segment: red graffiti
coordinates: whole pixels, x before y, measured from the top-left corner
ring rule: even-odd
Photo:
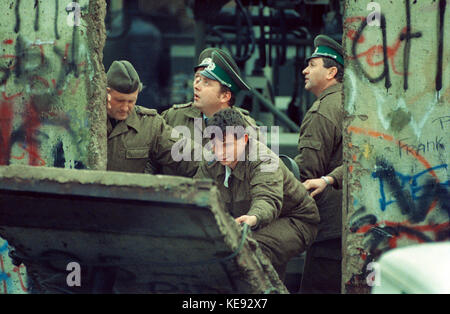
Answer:
[[[383,55],[383,45],[374,45],[365,51],[356,55],[356,57],[350,56],[349,55],[349,59],[353,59],[360,58],[364,57],[366,62],[369,66],[374,67],[380,66],[384,64]],[[395,64],[394,60],[398,52],[402,42],[403,41],[399,38],[406,33],[406,27],[404,27],[401,32],[396,41],[393,45],[387,47],[387,57],[392,67],[393,72],[398,75],[404,75],[404,73],[397,70]],[[353,31],[346,35],[349,36],[353,36],[353,39],[356,35],[356,32]],[[362,43],[365,40],[363,36],[361,36],[358,41],[358,43]],[[375,61],[376,58],[382,58],[378,61]],[[409,75],[409,73],[406,74]]]
[[[48,80],[40,76],[36,75],[32,75],[27,77],[32,89],[36,79],[37,80],[45,85],[45,89],[50,87],[49,80],[53,83],[53,88],[57,89],[57,85],[60,86],[64,86],[64,88],[56,90],[57,95],[62,95],[67,84],[65,85],[53,78]],[[40,57],[40,64],[32,66],[39,67],[48,67],[48,60],[46,61],[45,45],[50,45],[55,47],[57,42],[55,41],[53,42],[40,42],[32,43],[27,45],[27,49],[32,49],[37,47],[39,49]],[[19,63],[23,63],[28,61],[27,52],[23,51],[21,55],[17,56],[13,54],[6,54],[0,55],[0,58],[5,59],[14,59],[15,61],[10,65],[2,71],[10,71],[15,70]],[[71,43],[66,43],[64,47],[64,54],[60,56],[63,67],[67,67],[70,61],[69,57],[70,47]],[[83,61],[74,65],[79,69],[86,66],[86,61]],[[70,91],[75,94],[79,84],[78,81]],[[13,39],[7,39],[2,42],[5,44],[13,44]],[[6,85],[9,77],[7,77],[2,84]],[[58,80],[62,80],[61,76]],[[65,71],[63,68],[61,71]]]
[[[375,45],[370,47],[365,51],[354,56],[347,57],[352,60],[361,58],[365,58],[367,64],[372,67],[376,67],[384,65],[383,54],[383,45]],[[393,72],[398,75],[404,75],[404,73],[397,70],[395,64],[394,60],[397,55],[402,42],[401,38],[407,34],[407,27],[404,27],[400,32],[395,43],[390,46],[386,46],[387,54],[387,58],[392,66]],[[363,21],[367,17],[361,16],[356,16],[354,17],[350,17],[345,20],[345,24],[348,25],[354,23]],[[345,36],[354,41],[357,36],[357,31],[354,30],[347,27]],[[366,39],[362,33],[358,39],[357,43],[360,44],[364,43]],[[381,58],[381,60],[376,61],[377,58]],[[407,73],[408,76],[411,73]]]
[[[18,276],[21,288],[23,292],[27,292],[28,290],[25,286],[23,282],[22,276],[20,272],[21,268],[25,268],[25,266],[23,264],[18,267],[16,265],[13,269],[13,272],[16,272]]]
[[[401,141],[395,140],[393,136],[376,131],[368,130],[354,126],[349,126],[347,130],[349,134],[350,133],[361,134],[371,136],[371,137],[383,139],[388,141],[393,142],[400,147],[405,150],[420,162],[424,165],[425,169],[433,168],[428,161],[416,151],[412,148],[406,145],[403,145]],[[438,178],[434,170],[430,170],[430,174],[439,182]]]
[[[374,229],[384,229],[387,227],[397,231],[390,233],[388,241],[389,248],[392,249],[397,247],[399,239],[405,238],[418,243],[423,243],[432,240],[439,240],[444,232],[450,232],[450,222],[448,221],[439,224],[433,223],[426,225],[414,225],[409,222],[409,219],[401,222],[384,221],[373,223],[368,223],[361,226],[353,232],[360,234],[365,234]],[[353,126],[349,126],[347,130],[350,133],[366,135],[374,138],[381,139],[394,143],[399,147],[406,151],[423,165],[434,178],[437,184],[440,182],[436,173],[432,168],[428,161],[416,151],[407,145],[402,145],[401,141],[396,140],[393,136],[376,131],[368,130]],[[427,211],[427,216],[436,206],[439,201],[435,198],[431,203]],[[360,249],[360,258],[365,261],[368,253],[362,249]],[[428,238],[421,235],[426,232],[432,233],[433,237]]]
[[[28,290],[23,280],[21,272],[21,269],[25,269],[25,267],[23,264],[18,267],[16,266],[13,267],[12,271],[17,274],[19,281],[21,289],[24,292],[28,292]],[[4,263],[3,257],[4,256],[0,255],[0,272],[10,278],[11,278],[11,274],[10,273],[6,273]],[[5,279],[3,279],[3,292],[4,294],[8,294],[7,285],[7,283]]]
[[[24,154],[23,152],[21,156],[12,156],[10,157],[17,160],[21,160],[25,158],[25,152]]]
[[[406,227],[409,231],[400,231],[397,235],[393,235],[388,239],[388,243],[389,249],[393,249],[398,247],[397,243],[399,239],[406,238],[412,241],[416,241],[418,244],[427,242],[423,238],[419,236],[419,233],[430,232],[434,234],[434,239],[438,239],[438,234],[446,230],[449,232],[450,230],[450,222],[443,223],[434,225],[420,225],[422,226],[409,225],[404,222],[401,223],[388,221],[384,221],[379,223],[373,224],[368,224],[360,227],[355,233],[361,234],[365,234],[372,229],[380,226],[391,227],[395,229],[401,230]],[[368,252],[360,248],[359,250],[360,254],[360,258],[365,261],[368,256]],[[416,234],[412,232],[418,232]]]
[[[366,17],[362,16],[357,16],[355,17],[350,17],[345,20],[345,24],[347,25],[357,22],[363,21]],[[346,33],[346,36],[353,41],[356,37],[357,33],[356,31],[352,29],[348,29]],[[365,42],[365,38],[364,35],[361,35],[357,42],[360,43],[361,43]]]
[[[11,144],[10,140],[12,131],[12,124],[14,116],[13,109],[13,99],[21,95],[23,93],[18,93],[8,97],[3,91],[2,96],[4,101],[0,102],[0,165],[8,165],[10,158],[20,160],[24,158],[24,153],[20,156],[11,156]],[[25,114],[23,119],[23,123],[25,130],[25,145],[19,144],[19,147],[29,154],[29,159],[28,164],[36,166],[44,166],[46,163],[40,156],[38,149],[38,144],[35,138],[36,133],[41,124],[38,113],[30,101],[26,106]]]
[[[12,121],[13,117],[12,104],[9,102],[3,102],[0,106],[0,161],[0,165],[7,165],[9,162],[8,157],[9,159],[10,144],[9,142],[12,129]]]
[[[26,112],[24,122],[25,127],[26,125],[25,143],[26,141],[27,146],[25,147],[21,145],[21,147],[28,152],[29,156],[29,165],[36,166],[44,166],[45,162],[41,159],[39,154],[37,142],[35,138],[37,131],[40,126],[40,122],[39,115],[32,103],[27,103],[26,108]]]

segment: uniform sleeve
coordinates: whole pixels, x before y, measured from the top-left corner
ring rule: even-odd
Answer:
[[[257,227],[260,228],[265,226],[276,219],[280,214],[283,202],[283,175],[280,167],[277,167],[275,171],[267,172],[262,171],[261,166],[268,162],[262,162],[257,166],[250,170],[250,184],[251,206],[248,215],[254,215],[258,218]]]
[[[154,123],[154,131],[158,134],[157,139],[152,146],[152,150],[150,153],[154,156],[153,160],[157,162],[159,166],[168,167],[172,173],[181,176],[190,177],[194,176],[197,171],[200,162],[194,160],[194,144],[192,140],[185,137],[177,137],[172,135],[178,135],[177,131],[165,123],[161,116],[157,116],[152,123]]]
[[[342,189],[343,179],[343,165],[337,167],[327,176],[330,176],[334,178],[334,182],[333,186],[338,189]]]
[[[303,181],[307,179],[318,178],[327,174],[326,170],[334,148],[337,144],[336,134],[340,134],[340,130],[329,120],[317,112],[313,112],[303,123],[300,132],[298,147],[298,155],[294,158],[299,167],[301,180]]]

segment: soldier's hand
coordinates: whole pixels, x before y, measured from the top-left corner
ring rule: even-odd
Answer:
[[[310,196],[313,197],[316,195],[321,193],[326,188],[327,184],[322,178],[317,178],[319,179],[309,179],[303,182],[304,187],[305,187],[308,191],[312,189],[314,190],[310,192]]]
[[[238,224],[245,223],[249,225],[251,227],[255,226],[257,222],[257,217],[253,215],[252,216],[246,215],[245,215],[235,218],[235,220]]]

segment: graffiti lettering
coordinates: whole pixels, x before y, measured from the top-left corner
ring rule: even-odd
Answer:
[[[435,180],[431,180],[422,186],[418,185],[418,180],[424,175],[428,173],[442,168],[447,169],[446,164],[431,168],[414,175],[405,175],[396,171],[392,165],[382,158],[378,158],[376,165],[376,170],[372,175],[373,178],[378,178],[379,180],[381,198],[380,199],[380,207],[383,212],[388,206],[396,202],[401,209],[403,215],[408,215],[409,219],[412,223],[422,222],[425,218],[431,203],[435,197],[441,200],[447,197],[446,188],[449,182],[442,184],[435,183]],[[386,197],[385,186],[388,188],[394,200],[388,201]],[[413,202],[421,200],[417,207]],[[444,209],[446,205],[442,201]],[[418,194],[422,191],[422,195]],[[408,184],[409,188],[407,189]]]
[[[384,69],[380,76],[374,78],[369,75],[363,68],[361,62],[360,64],[359,58],[357,52],[357,45],[360,38],[365,28],[368,24],[365,18],[362,23],[357,32],[352,44],[352,54],[356,61],[356,65],[364,75],[364,76],[368,78],[370,82],[375,83],[385,79],[385,85],[386,89],[390,88],[391,84],[389,70],[389,64],[387,52],[386,33],[386,21],[385,16],[381,13],[380,22],[380,27],[382,34],[382,39],[383,43],[382,48]]]
[[[345,24],[349,24],[357,22],[361,22],[357,31],[350,29],[347,32],[346,36],[352,40],[351,55],[350,59],[355,60],[355,65],[368,80],[372,83],[376,83],[385,79],[385,88],[388,89],[391,85],[391,81],[389,68],[390,64],[394,73],[398,75],[403,75],[403,86],[404,90],[408,90],[409,61],[411,49],[411,39],[416,39],[422,37],[422,32],[418,31],[412,33],[411,18],[411,8],[409,0],[405,0],[406,25],[399,35],[397,40],[392,46],[388,46],[386,40],[387,25],[385,16],[382,13],[379,18],[379,23],[382,39],[382,45],[376,45],[360,53],[356,52],[359,45],[365,42],[364,32],[369,23],[377,22],[372,19],[368,22],[369,18],[359,17],[346,18]],[[441,91],[442,87],[443,61],[445,21],[445,15],[447,0],[439,0],[437,17],[438,23],[437,34],[438,38],[437,43],[436,77],[435,88],[437,92]],[[362,64],[359,59],[365,57],[368,65],[374,67],[383,65],[383,71],[378,77],[373,77],[364,69]],[[403,72],[396,71],[394,59],[400,47],[401,42],[405,43],[403,54]],[[376,55],[382,55],[383,59],[379,62],[372,61]]]
[[[410,4],[409,0],[405,0],[406,12],[406,34],[402,34],[400,38],[400,40],[406,40],[404,51],[404,69],[403,73],[404,77],[404,90],[408,90],[408,75],[407,75],[409,67],[409,59],[411,47],[410,39],[414,38],[418,38],[422,36],[421,32],[411,33],[411,23]]]
[[[8,165],[13,160],[21,160],[25,157],[24,153],[29,154],[28,164],[41,166],[47,164],[42,158],[40,152],[41,137],[48,138],[41,130],[43,124],[50,124],[65,128],[73,138],[74,137],[73,122],[68,116],[66,112],[54,111],[59,103],[58,96],[68,89],[74,95],[80,84],[80,75],[87,73],[87,61],[80,61],[85,50],[81,51],[79,41],[79,32],[75,26],[72,32],[72,42],[63,44],[63,48],[54,40],[45,41],[39,40],[30,41],[20,33],[21,23],[19,11],[21,2],[17,1],[15,5],[16,21],[15,28],[19,33],[16,39],[8,38],[2,41],[4,45],[13,45],[14,52],[0,55],[0,59],[7,63],[0,65],[0,84],[6,90],[12,86],[20,86],[23,90],[9,97],[4,91],[0,100],[0,111],[2,115],[0,119],[0,165]],[[34,7],[36,14],[33,30],[39,31],[39,22],[40,2],[35,0]],[[22,123],[12,129],[15,116],[21,117]],[[21,154],[11,155],[12,147],[16,143],[14,150],[20,149],[25,152]],[[55,19],[58,15],[58,0],[55,0]],[[84,168],[83,162],[74,161],[77,168]],[[55,37],[59,39],[57,23],[55,23]],[[61,157],[55,164],[61,165]],[[57,150],[60,155],[61,150]]]
[[[438,121],[441,127],[441,130],[444,130],[446,125],[450,122],[450,116],[441,116],[443,117],[439,117],[433,120],[432,123],[433,123]]]
[[[15,11],[16,20],[16,24],[14,28],[14,32],[17,33],[20,31],[20,22],[21,24],[20,16],[19,7],[20,9],[20,4],[21,0],[17,0],[16,2]]]
[[[439,22],[438,33],[439,31],[438,38],[438,52],[436,76],[436,91],[439,92],[442,88],[442,80],[443,58],[443,51],[444,33],[444,29],[446,4],[446,0],[441,0],[439,1],[439,5],[438,18]]]
[[[389,250],[405,244],[439,241],[445,241],[450,239],[450,205],[449,181],[440,182],[437,173],[448,170],[448,164],[433,166],[415,149],[419,147],[424,150],[443,150],[442,138],[437,136],[435,141],[429,141],[414,148],[405,144],[391,136],[383,133],[350,126],[347,131],[365,135],[375,138],[385,140],[394,144],[398,147],[400,154],[413,157],[424,166],[425,170],[410,175],[397,171],[392,164],[384,157],[377,157],[375,170],[372,174],[372,178],[378,180],[379,190],[379,202],[380,216],[372,207],[369,212],[364,204],[349,217],[349,229],[351,233],[363,235],[362,247],[358,248],[360,258],[365,263],[360,272],[352,274],[351,279],[346,282],[346,289],[357,288],[359,292],[364,291],[368,292],[367,279],[371,274],[367,268],[370,263],[378,259],[380,255]],[[385,220],[381,217],[400,217],[399,221]]]
[[[404,143],[404,139],[402,139],[397,143],[398,147],[399,158],[400,157],[402,157],[404,153],[401,152],[404,150],[406,151],[406,155],[408,155],[411,150],[423,153],[434,152],[441,152],[445,151],[445,147],[443,143],[442,142],[444,138],[436,136],[434,141],[427,141],[416,145],[412,145]]]

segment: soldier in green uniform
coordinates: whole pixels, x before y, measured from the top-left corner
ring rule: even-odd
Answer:
[[[340,293],[341,287],[341,240],[342,218],[342,191],[337,189],[342,182],[342,142],[343,120],[344,114],[342,100],[342,84],[344,60],[344,53],[342,47],[334,40],[324,35],[319,35],[314,39],[315,50],[308,60],[308,66],[302,71],[305,78],[305,89],[311,91],[317,98],[304,117],[300,130],[298,149],[298,154],[295,158],[300,170],[301,181],[320,178],[326,183],[327,187],[320,193],[314,195],[319,211],[321,220],[316,241],[307,252],[300,292],[305,293]]]
[[[254,139],[249,140],[249,136],[244,130],[245,122],[240,114],[230,108],[217,112],[208,123],[208,127],[216,126],[220,132],[213,139],[215,160],[202,162],[195,178],[210,178],[215,181],[226,209],[235,219],[237,223],[247,223],[253,230],[252,235],[258,242],[264,254],[269,258],[282,280],[287,262],[293,257],[301,253],[313,242],[316,235],[319,217],[316,205],[303,186],[279,159],[277,155],[264,145]],[[241,127],[241,132],[230,132],[229,127]],[[252,149],[257,152],[252,158]]]
[[[173,127],[182,126],[186,126],[189,130],[191,135],[191,139],[204,146],[208,143],[208,139],[203,137],[203,131],[206,126],[205,120],[221,109],[230,108],[234,108],[240,112],[243,116],[247,126],[251,126],[256,128],[256,122],[249,115],[248,111],[234,106],[235,96],[241,90],[249,90],[248,84],[241,80],[235,89],[231,90],[228,86],[221,84],[218,94],[229,94],[229,99],[222,103],[213,101],[213,103],[210,102],[209,94],[204,96],[205,88],[199,73],[207,67],[211,62],[211,56],[213,52],[218,53],[229,65],[238,76],[240,76],[240,70],[231,56],[224,50],[217,48],[207,48],[200,53],[198,60],[198,64],[194,69],[194,101],[184,104],[176,104],[161,114],[167,123]]]
[[[108,117],[107,122],[107,170],[143,173],[155,173],[155,170],[163,166],[175,174],[183,176],[193,176],[198,168],[198,161],[175,161],[172,156],[172,147],[175,143],[182,145],[191,140],[186,138],[180,140],[172,136],[172,129],[156,111],[135,105],[142,87],[139,77],[132,64],[124,60],[113,62],[107,73],[107,113]]]

